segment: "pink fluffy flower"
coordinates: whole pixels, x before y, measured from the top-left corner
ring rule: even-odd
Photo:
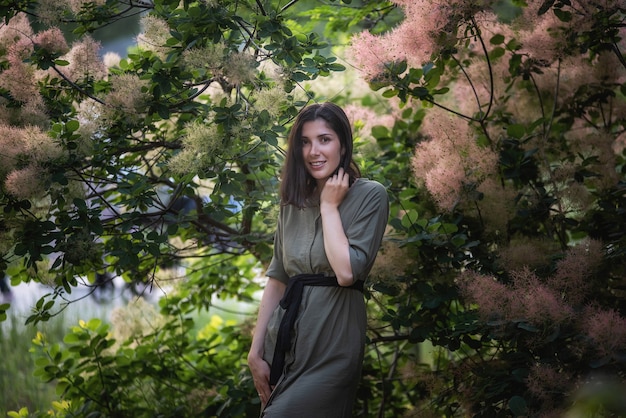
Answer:
[[[480,315],[487,320],[495,318],[507,318],[510,304],[510,290],[503,284],[499,282],[493,277],[470,271],[466,271],[460,275],[457,281],[462,295],[470,302],[478,305]]]
[[[465,198],[465,191],[477,186],[496,171],[498,155],[488,148],[479,146],[476,141],[476,136],[470,125],[449,114],[433,109],[428,114],[423,123],[421,132],[431,139],[417,145],[412,163],[413,171],[418,181],[422,181],[441,209],[447,211],[453,210],[454,206]]]
[[[73,44],[71,49],[64,58],[71,64],[64,68],[64,72],[72,81],[76,81],[86,77],[91,76],[97,79],[103,78],[107,75],[107,70],[99,55],[99,51],[101,46],[99,42],[88,36],[86,36]]]
[[[529,375],[526,382],[529,390],[536,397],[544,401],[548,401],[556,394],[564,395],[571,391],[575,382],[572,379],[572,375],[566,371],[544,364],[536,364],[529,370]]]
[[[381,73],[385,65],[393,62],[406,60],[410,67],[419,68],[434,58],[442,49],[457,42],[458,38],[463,36],[464,27],[469,23],[469,17],[483,16],[493,2],[489,0],[474,2],[469,2],[462,0],[443,1],[437,0],[398,0],[394,2],[402,8],[405,18],[400,25],[389,32],[379,36],[375,36],[366,31],[353,37],[351,49],[354,57],[355,66],[364,71],[366,78],[370,79]]]
[[[7,192],[19,199],[28,199],[41,197],[44,192],[44,179],[41,168],[34,165],[30,165],[24,168],[10,172],[5,181],[4,185]]]
[[[62,54],[66,53],[69,49],[64,36],[60,29],[55,27],[44,31],[39,33],[35,36],[34,43],[45,50],[51,54]]]
[[[626,318],[622,317],[616,310],[603,310],[599,308],[589,308],[586,313],[582,328],[593,344],[593,349],[602,357],[609,356],[620,350],[626,350]]]

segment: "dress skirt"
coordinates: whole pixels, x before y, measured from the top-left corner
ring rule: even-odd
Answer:
[[[342,287],[306,286],[303,291],[303,295],[292,334],[291,346],[285,357],[285,368],[260,416],[266,418],[348,418],[352,416],[352,410],[360,379],[365,343],[366,318],[365,305],[362,293],[358,290]],[[264,359],[271,364],[279,325],[285,311],[280,305],[274,311],[269,323],[264,343]]]

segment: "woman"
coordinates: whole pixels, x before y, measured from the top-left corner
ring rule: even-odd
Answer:
[[[360,377],[365,341],[366,319],[362,288],[377,254],[388,218],[388,200],[385,188],[376,182],[361,178],[359,170],[352,160],[352,137],[351,126],[343,110],[331,103],[309,105],[300,112],[289,135],[288,150],[282,174],[281,193],[282,203],[274,243],[274,255],[267,272],[268,280],[262,297],[248,362],[262,406],[261,416],[266,418],[285,417],[350,417]]]

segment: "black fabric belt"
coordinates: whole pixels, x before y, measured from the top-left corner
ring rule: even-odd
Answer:
[[[329,286],[340,287],[335,276],[328,277],[323,274],[300,274],[290,278],[284,294],[279,304],[286,311],[280,323],[270,372],[270,385],[275,385],[278,381],[283,371],[285,363],[285,355],[289,351],[291,343],[291,336],[302,298],[304,286]],[[363,280],[356,280],[353,285],[345,288],[363,291]]]

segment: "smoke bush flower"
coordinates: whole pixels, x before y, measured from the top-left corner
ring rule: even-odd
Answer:
[[[156,330],[161,328],[165,324],[166,320],[158,311],[153,304],[146,301],[145,298],[136,298],[129,302],[127,306],[115,308],[111,313],[110,317],[112,334],[117,344],[113,348],[121,346],[125,342],[132,339],[134,341],[129,345],[131,348],[137,346],[138,342],[142,337],[152,333]]]
[[[220,69],[224,64],[224,52],[225,46],[222,42],[201,47],[188,49],[183,52],[181,59],[181,64],[191,71],[202,69],[209,69],[214,75],[220,75],[221,73]]]
[[[92,4],[96,6],[102,6],[106,4],[106,0],[65,0],[65,2],[71,10],[75,13],[79,13],[84,6],[88,4]]]
[[[522,14],[516,21],[516,25],[518,29],[517,36],[522,45],[522,52],[526,53],[535,60],[539,62],[552,63],[554,60],[563,55],[565,46],[562,42],[560,37],[552,36],[552,32],[561,24],[560,20],[551,12],[540,15],[538,13],[538,9],[541,5],[541,2],[529,1],[527,7],[524,8]]]
[[[32,125],[24,128],[18,128],[5,125],[0,125],[0,175],[0,179],[6,176],[4,180],[4,186],[9,193],[21,199],[36,198],[43,194],[46,174],[45,166],[50,162],[64,158],[65,154],[61,146],[53,141],[42,129]]]
[[[572,319],[574,314],[573,309],[563,301],[559,294],[545,284],[532,272],[527,267],[512,273],[512,285],[506,285],[499,282],[493,277],[472,272],[464,272],[459,276],[458,284],[462,294],[468,301],[477,304],[479,313],[484,320],[501,319],[512,321],[524,321],[539,326],[546,324],[552,326]]]
[[[89,36],[84,36],[82,39],[72,44],[71,50],[63,58],[71,64],[63,68],[64,74],[71,80],[75,82],[84,78],[91,77],[98,79],[103,79],[107,74],[107,70],[99,55],[101,44]]]
[[[167,41],[170,37],[170,29],[168,23],[162,19],[152,15],[146,15],[141,18],[140,22],[143,32],[137,36],[137,44],[142,49],[154,52],[159,57],[164,58],[169,50],[169,48],[165,46]]]
[[[44,184],[45,178],[45,171],[33,164],[20,169],[12,170],[7,176],[4,185],[7,192],[19,199],[30,199],[43,197],[45,190]]]
[[[68,9],[69,6],[66,0],[50,0],[37,2],[34,4],[36,5],[35,14],[40,22],[47,26],[51,26],[56,24],[60,22],[63,15]]]
[[[532,271],[527,267],[520,269],[511,273],[512,283],[512,289],[515,291],[516,297],[512,299],[512,314],[511,319],[523,319],[528,322],[537,325],[548,323],[552,325],[561,323],[572,318],[574,313],[573,309],[562,298],[559,290],[554,289],[545,283]]]
[[[574,312],[572,308],[563,300],[558,292],[543,284],[536,282],[527,287],[516,288],[516,292],[520,298],[513,299],[513,311],[518,315],[510,319],[523,319],[529,323],[537,325],[548,324],[551,326],[562,323],[573,318]]]
[[[121,56],[119,54],[110,51],[105,53],[102,60],[106,68],[110,68],[118,66],[121,60]]]
[[[213,124],[201,123],[196,122],[187,124],[185,128],[186,134],[182,141],[184,148],[190,150],[195,153],[204,152],[208,154],[213,154],[222,146],[222,136],[218,131],[217,126]]]
[[[24,161],[27,147],[25,142],[23,139],[22,130],[13,126],[2,124],[0,124],[0,177],[5,175],[19,164],[19,163]]]
[[[431,139],[417,145],[412,162],[413,171],[417,179],[422,181],[441,209],[450,212],[458,202],[464,198],[465,187],[472,184],[479,185],[490,175],[496,172],[498,157],[496,153],[487,148],[481,147],[476,143],[476,137],[469,124],[461,122],[453,116],[433,109],[424,120],[422,127],[422,132]]]
[[[499,318],[511,321],[524,321],[539,326],[546,324],[551,326],[583,319],[585,332],[595,341],[602,338],[613,339],[614,343],[607,343],[598,349],[604,353],[626,345],[626,320],[613,313],[594,311],[580,315],[575,308],[582,304],[588,292],[587,279],[601,262],[603,254],[602,243],[588,239],[569,249],[564,258],[557,263],[555,273],[547,278],[539,278],[531,268],[540,266],[546,261],[537,250],[529,247],[532,242],[516,242],[501,252],[504,258],[513,256],[518,257],[530,253],[525,263],[507,263],[511,282],[507,285],[497,282],[495,278],[472,272],[466,272],[459,276],[458,284],[462,294],[469,302],[476,303],[480,314],[484,319]],[[611,338],[609,328],[622,326],[621,330]],[[510,270],[511,266],[521,265],[520,269]],[[540,241],[539,251],[543,246]],[[549,255],[553,251],[545,251]]]
[[[371,136],[371,131],[374,126],[383,126],[391,128],[395,122],[397,116],[392,112],[380,115],[370,108],[365,107],[353,104],[351,104],[344,107],[346,115],[358,132],[360,137],[364,138]]]
[[[31,162],[43,166],[47,163],[53,161],[63,159],[65,154],[61,146],[48,136],[47,133],[39,128],[31,126],[28,126],[22,129],[22,133],[23,139],[26,145],[26,152]]]
[[[590,168],[597,172],[599,176],[591,180],[592,184],[599,189],[605,189],[614,186],[622,177],[615,168],[616,164],[616,156],[613,150],[613,146],[615,138],[613,134],[605,131],[600,131],[593,133],[586,137],[587,153],[597,158],[597,163],[593,164]]]
[[[149,82],[142,80],[135,74],[121,74],[111,76],[109,80],[111,84],[111,91],[105,96],[104,100],[107,106],[103,108],[105,118],[112,120],[119,114],[123,114],[125,118],[135,122],[143,111],[149,99],[148,93],[144,90]]]
[[[245,53],[231,53],[226,60],[223,70],[225,78],[232,84],[236,86],[252,81],[255,76],[256,61],[253,56]]]
[[[457,280],[461,293],[468,301],[477,304],[479,308],[479,313],[484,320],[501,319],[509,318],[510,306],[510,289],[505,285],[497,281],[494,277],[477,273],[472,271],[466,271],[461,274]]]
[[[596,80],[601,80],[601,82],[623,84],[626,80],[626,75],[622,69],[621,71],[621,64],[616,54],[611,51],[601,51],[596,58],[595,65],[591,65],[591,71],[594,73]],[[626,48],[626,39],[622,39],[617,44],[618,48],[622,51]],[[618,100],[614,100],[615,105],[622,104],[623,101]]]
[[[16,43],[10,46],[7,52],[7,59],[9,63],[9,67],[0,73],[0,86],[8,90],[12,98],[23,103],[27,103],[35,98],[40,96],[35,78],[35,69],[24,61],[32,54],[34,47],[32,41],[27,38],[20,38]]]
[[[547,266],[551,260],[551,254],[558,250],[556,244],[551,241],[544,238],[538,238],[521,237],[511,239],[507,246],[500,248],[498,252],[501,260],[499,265],[509,273],[527,268],[533,271],[541,267]]]
[[[351,42],[351,50],[353,57],[354,65],[363,72],[363,77],[367,79],[372,79],[385,70],[385,65],[390,62],[394,62],[401,58],[391,54],[388,48],[389,43],[386,42],[388,36],[382,35],[381,37],[373,35],[369,32],[365,31],[353,36]]]
[[[34,96],[20,108],[15,117],[15,122],[22,126],[26,126],[30,125],[45,129],[49,129],[49,119],[46,107],[42,97],[38,94]]]
[[[55,27],[39,33],[34,37],[34,43],[51,54],[58,54],[60,55],[68,52],[69,48],[67,44],[64,36],[60,29]]]
[[[373,278],[387,282],[392,285],[397,286],[398,284],[396,278],[404,274],[406,270],[413,262],[414,258],[410,257],[406,248],[407,247],[401,247],[397,242],[390,240],[384,240],[381,245],[380,256],[376,258],[370,276]]]
[[[573,304],[580,304],[587,295],[587,290],[589,289],[588,278],[594,271],[602,263],[604,254],[602,243],[599,241],[591,239],[585,239],[577,245],[569,249],[563,259],[557,262],[555,274],[550,277],[548,282],[551,287],[562,292],[568,301]]]
[[[570,12],[570,19],[566,22],[560,20],[552,11],[539,15],[538,10],[545,3],[540,0],[527,1],[527,7],[524,7],[523,12],[516,20],[516,24],[520,30],[519,37],[523,45],[523,52],[528,53],[535,59],[551,62],[573,51],[577,53],[579,47],[572,43],[579,41],[574,37],[568,36],[573,33],[581,33],[593,31],[598,24],[597,19],[606,19],[614,15],[620,15],[624,7],[623,1],[615,0],[591,2],[584,0],[576,0],[566,3],[569,7],[563,7],[564,11]]]
[[[13,99],[21,104],[18,108],[4,109],[0,114],[0,118],[3,122],[20,125],[46,126],[49,122],[44,102],[38,88],[38,80],[45,75],[46,71],[36,71],[35,67],[26,62],[33,52],[36,44],[53,54],[59,54],[68,49],[64,39],[59,29],[50,29],[34,35],[27,19],[20,13],[10,20],[8,25],[0,27],[0,49],[6,48],[6,56],[9,66],[0,73],[0,87],[7,89]]]
[[[98,253],[97,248],[94,241],[94,237],[88,231],[84,230],[82,231],[75,232],[66,239],[58,244],[58,250],[63,253],[63,258],[65,262],[75,265],[80,265],[86,262],[96,263],[101,261],[101,254]]]
[[[106,0],[45,0],[37,3],[36,14],[39,20],[46,25],[52,25],[57,23],[68,13],[77,14],[81,12],[85,5],[102,6],[106,4]]]
[[[275,87],[263,89],[258,91],[254,91],[253,96],[255,98],[254,105],[255,109],[260,112],[265,110],[273,117],[277,117],[280,113],[280,107],[284,104],[286,99],[285,97],[284,90],[279,86],[275,86]]]
[[[204,164],[199,160],[198,155],[194,155],[193,153],[186,150],[183,150],[176,154],[169,160],[168,165],[169,169],[174,173],[183,175],[191,173],[197,173]]]
[[[526,382],[529,392],[544,402],[550,402],[556,393],[563,395],[570,393],[574,389],[573,384],[575,382],[572,374],[563,369],[557,369],[551,365],[538,363],[531,367]]]
[[[168,165],[175,173],[184,174],[198,172],[210,165],[215,152],[221,148],[223,143],[223,135],[219,133],[216,125],[196,122],[186,124],[186,134],[182,139],[182,150],[171,159]]]
[[[42,166],[46,163],[63,157],[64,153],[61,147],[56,143],[40,128],[33,126],[28,126],[24,128],[20,128],[4,125],[0,125],[0,145],[2,149],[0,156],[1,168],[8,171],[14,168],[20,168],[25,165],[30,164],[36,164]]]
[[[79,123],[79,127],[76,132],[80,137],[80,141],[78,141],[78,146],[75,152],[80,155],[88,155],[92,149],[93,141],[98,139],[102,134],[103,129],[106,127],[102,120],[101,116],[103,113],[103,106],[99,103],[92,100],[84,100],[75,106],[77,111],[76,118]]]
[[[594,201],[593,197],[589,189],[583,182],[579,182],[575,180],[576,171],[579,169],[580,165],[575,162],[563,162],[561,166],[555,166],[551,173],[552,184],[556,187],[554,191],[556,196],[560,197],[559,202],[562,212],[568,213],[570,217],[574,217],[589,207]]]
[[[457,31],[471,17],[483,19],[485,14],[492,15],[488,10],[493,1],[488,0],[477,2],[469,2],[462,0],[445,1],[435,0],[398,0],[394,2],[403,9],[405,19],[401,24],[390,32],[379,36],[375,36],[368,32],[363,32],[353,36],[351,50],[356,67],[360,68],[365,74],[370,79],[383,72],[386,64],[393,62],[406,60],[410,67],[419,68],[441,50],[457,41]]]
[[[480,209],[480,214],[481,220],[487,232],[496,233],[503,233],[507,230],[508,224],[515,214],[515,197],[517,193],[513,188],[505,186],[495,178],[487,178],[477,187],[477,191],[483,195],[482,199],[475,203]]]
[[[10,92],[12,98],[19,102],[26,103],[33,99],[33,97],[39,96],[39,92],[34,77],[34,69],[29,65],[19,62],[21,63],[12,63],[8,69],[0,73],[0,87],[4,88]]]
[[[588,190],[602,190],[613,187],[621,178],[615,167],[617,158],[614,151],[615,135],[595,127],[586,126],[584,121],[578,121],[565,135],[570,151],[577,158],[563,161],[558,165],[554,165],[546,175],[550,180],[548,184],[556,196],[560,197],[562,208],[574,213],[588,208],[586,202],[594,198],[582,190],[574,190],[578,187],[582,187]],[[575,174],[580,168],[585,159],[585,169],[592,172],[595,176],[586,178],[581,181],[575,178]],[[537,142],[536,145],[544,149],[547,145]]]
[[[606,357],[616,353],[619,350],[626,350],[626,318],[622,317],[616,310],[604,310],[594,307],[588,309],[585,313],[582,328],[583,332],[588,336],[593,344],[592,349],[601,357]]]
[[[7,50],[22,39],[31,39],[33,36],[33,31],[26,13],[20,12],[10,19],[8,23],[0,25],[0,50]]]

